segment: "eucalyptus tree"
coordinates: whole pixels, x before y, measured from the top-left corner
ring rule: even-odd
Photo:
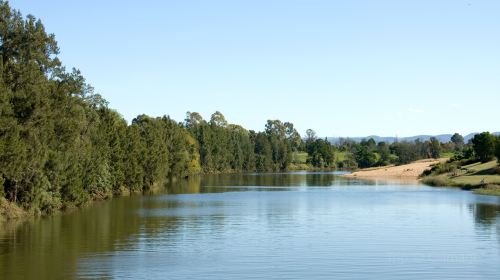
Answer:
[[[464,140],[463,136],[458,133],[454,133],[450,139],[453,144],[454,144],[455,150],[460,150],[464,145]]]
[[[493,159],[495,155],[495,136],[494,136],[488,132],[484,132],[474,135],[471,141],[476,157],[482,162],[486,162]]]

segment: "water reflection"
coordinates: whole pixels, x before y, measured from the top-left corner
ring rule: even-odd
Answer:
[[[336,184],[339,185],[343,183],[347,184],[348,180],[338,176],[334,173],[276,173],[278,174],[271,173],[267,174],[245,174],[226,176],[213,176],[207,177],[203,182],[204,186],[216,185],[217,186],[272,186],[283,187],[306,186],[331,186]]]
[[[169,194],[192,193],[207,193],[232,191],[238,191],[250,189],[255,190],[263,189],[265,191],[286,191],[293,187],[301,187],[299,186],[314,187],[345,186],[354,185],[374,185],[378,183],[374,181],[361,181],[357,179],[346,178],[339,176],[343,172],[326,172],[322,173],[318,172],[312,173],[297,172],[291,173],[237,174],[216,175],[206,176],[197,176],[170,184],[167,188]]]
[[[487,235],[493,234],[497,236],[498,241],[500,244],[500,198],[496,199],[499,204],[485,203],[480,203],[470,204],[469,208],[474,218],[475,224],[478,230],[478,235],[482,236]]]
[[[130,235],[138,232],[140,221],[131,211],[132,207],[140,207],[140,200],[130,200],[118,199],[112,203],[97,203],[91,207],[69,214],[55,216],[26,223],[20,226],[15,230],[4,232],[0,240],[0,245],[3,253],[0,257],[1,273],[7,279],[53,279],[58,275],[70,276],[74,277],[79,257],[88,253],[96,253],[114,251],[116,243],[126,243]]]
[[[496,204],[474,203],[476,204],[470,204],[469,207],[474,218],[475,224],[482,226],[493,226],[499,224],[500,212],[500,205]]]
[[[205,263],[220,262],[224,267],[212,267],[206,278],[217,278],[232,262],[237,269],[237,258],[244,256],[245,260],[266,271],[272,271],[275,264],[290,265],[287,269],[299,273],[301,266],[307,271],[326,272],[333,267],[348,276],[365,267],[377,267],[383,272],[383,260],[375,258],[389,249],[391,258],[403,259],[408,253],[407,246],[415,246],[415,252],[427,256],[423,263],[396,263],[402,267],[388,268],[387,273],[396,269],[428,269],[436,252],[423,250],[433,238],[437,240],[433,246],[443,246],[443,251],[455,249],[453,241],[463,242],[465,250],[476,250],[478,256],[495,245],[497,253],[491,256],[491,261],[500,260],[499,245],[490,244],[491,230],[498,242],[500,234],[500,203],[499,199],[481,197],[462,191],[429,188],[424,186],[402,186],[392,183],[342,178],[333,173],[282,173],[278,174],[237,174],[194,177],[171,184],[160,194],[119,198],[68,213],[24,223],[16,227],[0,231],[0,279],[34,279],[111,278],[134,277],[126,274],[149,267],[143,278],[160,278],[177,273],[178,278],[193,276],[187,268],[193,262]],[[462,239],[449,240],[457,227],[464,231]],[[475,267],[461,265],[455,269],[471,269],[463,274],[475,272]],[[494,277],[498,276],[500,271],[485,264]],[[466,217],[462,217],[456,209],[470,209]],[[226,272],[226,278],[239,278],[242,276]],[[467,233],[469,224],[476,232]],[[262,277],[274,276],[263,272]],[[342,259],[356,261],[343,263]],[[301,274],[303,279],[311,274]],[[384,279],[388,274],[378,274]],[[269,254],[269,247],[275,249]]]

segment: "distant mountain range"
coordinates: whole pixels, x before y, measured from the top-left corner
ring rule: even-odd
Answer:
[[[368,139],[373,138],[377,143],[380,142],[392,143],[396,141],[396,140],[400,142],[403,141],[412,142],[418,139],[422,141],[427,141],[432,137],[436,137],[440,142],[445,143],[450,141],[452,134],[443,134],[439,135],[421,135],[406,137],[383,137],[374,135],[363,137],[326,137],[330,142],[335,144],[339,143],[341,139],[346,139],[353,140],[359,142],[364,139]],[[476,133],[471,133],[464,136],[464,142],[466,143],[473,138]],[[500,135],[500,132],[491,133],[495,135]]]

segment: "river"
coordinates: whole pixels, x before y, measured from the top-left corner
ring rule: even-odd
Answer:
[[[284,279],[500,279],[500,197],[474,195],[469,192],[448,188],[433,188],[421,185],[366,181],[342,178],[335,173],[299,173],[213,175],[193,178],[171,185],[160,193],[116,198],[110,201],[96,202],[89,207],[5,227],[0,230],[0,279]]]

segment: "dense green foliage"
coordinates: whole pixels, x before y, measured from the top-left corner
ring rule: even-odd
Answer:
[[[458,133],[454,133],[450,139],[454,146],[455,150],[459,150],[465,145],[463,136]]]
[[[497,158],[498,163],[500,164],[500,136],[497,136],[496,140],[495,151],[495,155]]]
[[[325,139],[317,139],[316,134],[313,130],[309,129],[306,133],[307,137],[305,145],[306,150],[308,154],[307,162],[313,166],[319,168],[328,168],[335,167],[335,155],[334,157],[335,150],[334,146],[330,142]]]
[[[457,143],[451,140],[455,147],[455,154],[446,162],[442,162],[434,166],[422,174],[424,176],[423,181],[426,184],[436,186],[451,186],[460,187],[464,189],[476,189],[475,193],[490,195],[500,195],[500,168],[496,163],[500,164],[500,136],[495,137],[488,132],[484,132],[476,135],[467,144]],[[495,155],[497,158],[497,162],[493,161]]]
[[[107,102],[90,87],[78,71],[66,72],[57,58],[58,48],[53,36],[46,33],[40,21],[31,16],[24,20],[19,13],[10,9],[7,4],[1,2],[1,35],[0,88],[1,92],[0,108],[1,112],[0,123],[0,187],[6,198],[34,211],[49,212],[67,205],[78,205],[93,199],[106,198],[127,188],[131,191],[139,191],[167,178],[197,172],[196,144],[182,126],[166,117],[156,119],[145,116],[138,116],[129,127],[119,114],[107,107]]]
[[[211,117],[210,121],[206,121],[196,112],[188,112],[185,122],[185,127],[193,136],[199,146],[200,162],[204,173],[232,172],[243,171],[274,171],[285,170],[291,162],[291,153],[297,151],[303,146],[302,139],[291,123],[283,123],[278,120],[269,120],[266,125],[265,132],[248,131],[239,125],[229,124],[220,112],[215,112]]]
[[[129,124],[116,112],[108,107],[107,102],[88,85],[78,70],[67,72],[57,57],[59,51],[54,36],[46,33],[42,23],[31,15],[24,19],[19,12],[11,9],[3,0],[0,4],[0,41],[1,45],[0,76],[0,194],[9,200],[35,212],[50,212],[63,207],[83,204],[94,199],[104,199],[121,192],[138,192],[158,186],[174,178],[181,178],[197,173],[244,171],[273,171],[286,170],[291,160],[291,154],[304,149],[304,143],[292,124],[275,120],[268,121],[264,132],[248,131],[240,126],[229,124],[220,112],[215,112],[209,121],[204,121],[198,113],[188,113],[185,123],[178,123],[166,116],[156,118],[145,115],[138,116]],[[331,156],[325,162],[332,162]]]
[[[391,164],[405,164],[420,159],[435,158],[439,158],[443,150],[448,151],[450,145],[440,143],[436,138],[432,138],[428,141],[423,142],[417,139],[415,142],[397,142],[389,144],[382,142],[376,143],[372,138],[363,140],[359,143],[353,141],[347,140],[342,141],[339,145],[339,150],[352,154],[354,158],[354,163],[359,167],[363,168],[379,166],[383,166]],[[338,163],[344,167],[352,166],[352,161],[349,157],[341,163]]]
[[[436,138],[432,137],[427,141],[421,141],[418,139],[413,142],[396,142],[389,145],[383,142],[376,143],[373,139],[364,140],[359,143],[353,141],[345,140],[339,145],[339,150],[350,153],[354,156],[356,164],[362,168],[386,165],[391,164],[405,164],[419,159],[436,158],[442,157],[443,152],[451,156],[451,161],[461,161],[465,162],[478,161],[486,162],[491,160],[495,157],[500,158],[500,141],[500,137],[496,137],[488,132],[483,132],[474,136],[470,143],[465,144],[462,136],[457,133],[453,135],[448,143],[440,143]]]
[[[496,138],[488,132],[482,132],[484,133],[476,134],[474,137],[471,142],[475,153],[477,157],[481,162],[485,162],[489,161],[493,159],[495,155],[495,146]]]

